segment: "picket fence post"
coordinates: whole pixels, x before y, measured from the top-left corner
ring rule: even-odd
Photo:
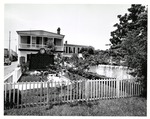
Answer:
[[[120,82],[120,81],[117,77],[116,82],[116,95],[118,99],[119,97],[120,93],[119,95],[120,89],[119,91],[120,87],[119,89],[120,85],[119,86]]]
[[[87,80],[83,81],[85,82],[85,100],[88,100],[89,92],[89,81],[85,81]]]
[[[40,82],[41,84],[39,85],[41,85],[40,89],[41,87],[40,94],[40,103],[42,106],[42,102],[43,90],[43,84],[44,83]]]
[[[47,105],[49,105],[49,82],[47,82]]]

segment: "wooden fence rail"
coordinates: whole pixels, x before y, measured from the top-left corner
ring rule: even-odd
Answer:
[[[15,70],[8,74],[4,76],[4,83],[13,83],[17,82],[20,77],[21,77],[22,73],[21,69],[22,68],[18,67],[16,68],[15,69]]]
[[[130,79],[122,80],[118,80],[114,78],[112,79],[107,79],[87,80],[72,81],[64,82],[29,82],[9,83],[5,83],[4,86],[4,105],[5,109],[12,108],[22,108],[28,106],[43,105],[47,105],[57,103],[67,102],[80,101],[96,100],[101,99],[123,98],[126,97],[139,96],[141,93],[142,88],[139,82],[134,81]]]

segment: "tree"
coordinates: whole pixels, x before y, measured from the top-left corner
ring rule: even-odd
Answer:
[[[55,46],[53,40],[49,40],[47,41],[47,45],[46,52],[49,54],[53,54],[55,51]]]
[[[89,47],[83,48],[81,48],[80,53],[82,53],[84,57],[85,58],[90,57],[88,56],[93,55],[95,50],[94,47],[90,46]]]
[[[115,31],[111,32],[112,39],[111,37],[110,41],[112,45],[110,49],[112,52],[118,56],[122,56],[120,57],[126,62],[127,66],[134,69],[134,71],[131,75],[136,76],[143,85],[143,96],[147,96],[147,11],[146,7],[141,5],[136,5],[134,4],[128,9],[129,13],[128,15],[127,12],[124,16],[118,15],[119,21],[120,23],[115,24],[114,27],[117,27]]]
[[[79,54],[73,53],[70,60],[72,61],[70,62],[74,62],[72,63],[77,64],[78,62],[78,58],[79,60],[78,55]]]

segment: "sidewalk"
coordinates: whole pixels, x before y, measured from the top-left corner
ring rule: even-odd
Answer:
[[[17,62],[12,62],[12,64],[8,66],[4,66],[4,77],[8,75],[14,71],[15,69],[16,67],[17,69],[18,62],[16,61]]]

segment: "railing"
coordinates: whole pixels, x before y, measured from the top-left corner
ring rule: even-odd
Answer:
[[[4,93],[5,109],[10,108],[17,108],[29,106],[44,105],[54,104],[57,103],[68,102],[94,100],[103,99],[122,98],[126,97],[139,96],[141,93],[142,88],[140,84],[140,83],[131,80],[127,80],[107,79],[99,79],[97,80],[82,80],[78,81],[58,82],[29,82],[9,83],[5,83],[4,86]]]
[[[37,49],[37,50],[41,48],[46,48],[47,46],[48,45],[36,44],[25,44],[21,43],[20,45],[19,43],[19,48],[24,49]],[[63,51],[63,46],[55,46],[57,52],[58,51]]]
[[[4,77],[4,82],[8,82],[6,83],[10,82],[8,83],[17,82],[20,77],[21,77],[22,73],[21,68],[19,66],[18,68],[14,68],[16,69]]]
[[[38,44],[25,44],[21,43],[20,45],[19,43],[19,48],[26,49],[38,49],[46,47],[46,45]]]

